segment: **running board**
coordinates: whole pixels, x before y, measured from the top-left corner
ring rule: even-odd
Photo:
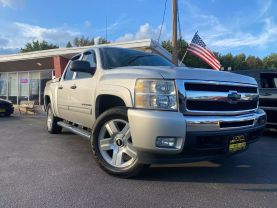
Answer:
[[[88,132],[84,130],[69,124],[61,121],[60,122],[56,123],[60,126],[80,136],[88,140],[90,140],[91,136],[92,135]]]

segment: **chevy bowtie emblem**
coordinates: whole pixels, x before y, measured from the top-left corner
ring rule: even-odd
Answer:
[[[239,101],[241,98],[241,94],[240,94],[236,91],[229,91],[228,97],[228,101],[231,103],[235,103]]]

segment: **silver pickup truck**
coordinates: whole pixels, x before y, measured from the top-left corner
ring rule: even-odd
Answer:
[[[60,79],[55,79],[47,83],[44,96],[47,113],[47,128],[50,133],[55,134],[60,133],[63,128],[69,130],[90,140],[94,156],[100,167],[111,174],[122,177],[133,177],[152,164],[184,163],[186,162],[221,159],[246,150],[250,143],[256,142],[265,127],[266,119],[266,113],[258,107],[259,92],[255,79],[242,75],[205,69],[195,69],[175,66],[165,58],[154,54],[128,49],[98,46],[87,50],[71,59]]]

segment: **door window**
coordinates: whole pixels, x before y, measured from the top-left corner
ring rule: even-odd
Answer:
[[[96,61],[96,56],[94,51],[87,51],[89,52],[85,52],[82,60],[84,61],[88,61],[90,63],[90,67],[93,68],[95,68],[97,66]],[[93,74],[88,73],[78,72],[76,78],[77,79],[89,78],[93,77]]]
[[[70,65],[69,63],[65,73],[64,78],[64,80],[72,80],[73,78],[74,73],[75,72],[71,71]],[[74,57],[70,60],[70,62],[80,59],[81,55],[78,55]]]

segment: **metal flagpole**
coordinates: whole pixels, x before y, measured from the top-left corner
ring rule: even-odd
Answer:
[[[183,61],[185,58],[187,54],[187,49],[180,63],[179,62],[179,67],[183,62]],[[197,31],[193,37],[197,34],[198,34],[198,31]],[[190,45],[189,43],[188,46]],[[190,41],[190,43],[191,43],[191,42]],[[188,47],[187,46],[187,48],[188,48]]]

